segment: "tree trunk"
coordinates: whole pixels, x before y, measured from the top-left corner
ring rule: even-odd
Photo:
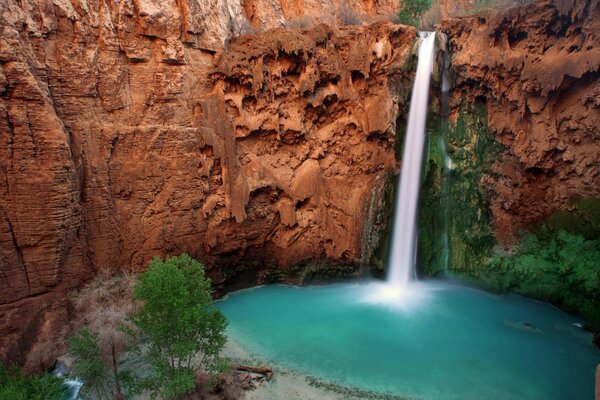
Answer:
[[[121,391],[120,382],[118,374],[118,370],[117,363],[114,341],[112,343],[111,341],[112,359],[113,374],[114,376],[116,393],[117,397],[117,400],[125,400],[125,396],[124,395]]]
[[[231,368],[236,370],[249,372],[261,374],[265,376],[267,380],[271,380],[273,373],[272,368],[268,366],[253,366],[237,364],[233,364],[232,363]]]

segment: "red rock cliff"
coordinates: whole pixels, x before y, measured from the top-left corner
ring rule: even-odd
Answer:
[[[61,351],[58,338],[66,336],[69,304],[64,294],[102,268],[141,270],[152,257],[186,252],[205,261],[217,287],[284,278],[291,267],[324,259],[355,268],[365,253],[365,232],[370,208],[388,173],[397,169],[394,157],[395,120],[404,110],[412,82],[404,65],[413,45],[415,30],[387,23],[331,29],[322,24],[307,31],[288,29],[261,30],[282,26],[304,26],[325,16],[339,25],[354,23],[356,13],[373,19],[396,7],[394,2],[353,2],[350,14],[345,2],[314,2],[264,1],[231,2],[213,0],[208,8],[195,1],[125,0],[117,3],[100,0],[8,1],[0,3],[0,238],[0,355],[35,366],[48,361]],[[600,197],[599,151],[599,2],[582,0],[573,3],[544,1],[503,12],[445,21],[441,26],[449,34],[455,80],[452,105],[455,112],[462,101],[482,100],[487,103],[490,129],[507,148],[495,166],[496,176],[483,183],[490,197],[497,238],[506,245],[515,241],[517,230],[569,205],[571,197]]]
[[[55,340],[65,335],[69,309],[65,293],[103,268],[141,270],[152,257],[186,252],[206,262],[216,286],[255,282],[290,266],[322,259],[356,267],[360,258],[368,210],[374,188],[381,187],[386,174],[396,168],[393,147],[396,117],[409,92],[409,71],[401,68],[413,45],[415,30],[385,23],[332,30],[323,25],[308,32],[281,29],[229,40],[243,29],[244,12],[235,3],[219,2],[207,8],[194,1],[77,1],[17,2],[11,0],[0,5],[0,198],[0,354],[31,366],[50,360],[60,349]],[[227,49],[215,53],[226,42]]]
[[[494,229],[500,242],[507,245],[516,242],[519,230],[541,221],[557,210],[571,208],[574,200],[585,197],[600,198],[600,34],[600,3],[594,0],[556,1],[547,0],[499,12],[489,12],[471,17],[444,21],[441,28],[450,35],[449,47],[453,54],[452,67],[455,78],[453,105],[455,112],[463,101],[483,100],[487,105],[489,129],[506,148],[494,167],[495,176],[483,183],[491,201]]]

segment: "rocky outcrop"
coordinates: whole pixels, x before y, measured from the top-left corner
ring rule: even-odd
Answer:
[[[444,21],[441,28],[449,34],[454,84],[451,106],[454,110],[453,118],[457,119],[461,104],[479,101],[486,104],[488,129],[506,148],[482,186],[491,202],[492,219],[496,237],[504,246],[516,243],[520,230],[541,222],[557,210],[573,208],[579,198],[600,198],[600,35],[600,6],[597,1],[579,0],[574,2],[541,1],[501,12],[487,12],[472,17]]]
[[[0,6],[0,142],[0,314],[0,355],[32,366],[49,360],[61,350],[56,343],[71,310],[64,294],[103,268],[142,270],[152,257],[186,252],[205,262],[216,289],[297,277],[306,266],[314,270],[323,260],[355,272],[360,263],[372,189],[382,186],[388,173],[397,169],[394,153],[395,124],[410,91],[410,70],[403,68],[415,37],[414,29],[383,23],[332,30],[324,25],[308,31],[279,29],[233,39],[243,30],[245,14],[237,3],[215,1],[210,6],[196,1],[57,1],[3,2]]]
[[[284,26],[296,28],[304,28],[321,23],[334,27],[352,25],[358,25],[371,22],[392,20],[402,4],[402,0],[279,0],[246,0],[242,3],[253,28],[262,31],[272,28],[278,28]]]
[[[551,302],[566,310],[582,315],[595,330],[600,330],[599,265],[596,261],[600,253],[600,112],[598,101],[600,68],[599,38],[600,5],[595,1],[571,2],[542,1],[508,9],[486,11],[474,16],[444,21],[442,25],[448,35],[453,83],[449,100],[450,120],[433,131],[430,142],[420,216],[419,266],[425,275],[447,274],[499,292],[514,292]],[[440,235],[440,226],[446,226],[445,234]]]

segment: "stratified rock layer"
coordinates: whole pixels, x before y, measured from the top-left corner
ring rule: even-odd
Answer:
[[[402,68],[414,42],[415,29],[383,23],[332,30],[322,25],[310,31],[276,30],[231,40],[242,30],[244,14],[234,3],[218,2],[209,8],[194,1],[63,1],[47,2],[3,2],[0,9],[0,199],[0,354],[31,366],[51,360],[61,349],[55,338],[65,338],[64,326],[70,311],[64,294],[103,268],[142,270],[152,257],[186,252],[205,262],[216,289],[289,278],[288,268],[326,261],[357,270],[363,249],[363,238],[373,190],[383,185],[387,173],[397,169],[394,153],[395,121],[410,92],[410,71]],[[227,51],[215,53],[226,41]]]

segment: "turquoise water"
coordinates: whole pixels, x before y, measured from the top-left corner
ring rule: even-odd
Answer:
[[[435,282],[410,285],[410,292],[401,296],[387,292],[384,284],[344,284],[316,287],[265,286],[232,294],[216,303],[230,321],[229,333],[248,350],[270,362],[339,384],[426,400],[473,399],[511,400],[594,399],[595,366],[600,362],[600,352],[591,345],[591,335],[577,326],[580,320],[551,306],[514,295],[499,296],[459,285]]]

